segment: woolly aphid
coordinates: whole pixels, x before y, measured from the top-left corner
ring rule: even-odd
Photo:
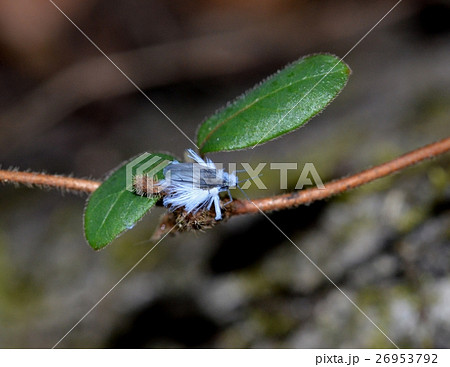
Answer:
[[[227,173],[222,169],[218,169],[214,163],[209,159],[204,160],[196,153],[191,149],[187,149],[188,155],[196,163],[181,163],[175,160],[165,167],[163,171],[165,179],[158,182],[165,194],[163,201],[163,205],[170,208],[171,212],[181,207],[188,213],[195,213],[201,210],[210,210],[213,203],[216,215],[215,220],[222,220],[219,192],[228,191],[230,201],[224,205],[229,204],[233,200],[229,188],[238,187],[238,179],[235,173]]]

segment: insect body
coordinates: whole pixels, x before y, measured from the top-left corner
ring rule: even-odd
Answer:
[[[237,176],[233,173],[227,173],[222,169],[218,169],[214,163],[209,159],[204,160],[197,154],[192,149],[188,149],[188,156],[193,159],[196,163],[181,163],[175,160],[163,169],[165,179],[159,182],[166,194],[163,200],[163,205],[173,210],[184,207],[187,213],[195,213],[200,210],[209,210],[213,203],[216,215],[215,220],[222,220],[219,192],[228,191],[231,203],[232,199],[229,189],[237,186],[238,182]]]

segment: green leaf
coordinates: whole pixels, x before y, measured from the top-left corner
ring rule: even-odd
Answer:
[[[108,244],[126,230],[132,228],[135,224],[149,209],[155,205],[159,198],[157,196],[149,197],[142,197],[133,193],[133,177],[137,174],[148,174],[154,176],[159,180],[163,178],[163,168],[175,158],[165,154],[159,154],[143,153],[122,165],[109,176],[89,198],[85,209],[84,222],[85,235],[88,242],[93,249],[99,250]]]
[[[241,149],[253,146],[268,141],[302,126],[310,119],[324,109],[338,94],[346,84],[351,71],[347,65],[335,56],[326,54],[317,54],[300,59],[273,75],[251,90],[247,92],[205,121],[200,127],[197,134],[198,145],[202,153]]]

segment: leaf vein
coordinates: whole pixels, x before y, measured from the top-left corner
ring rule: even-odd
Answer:
[[[221,127],[226,123],[245,111],[257,103],[269,97],[278,92],[291,86],[306,80],[337,73],[341,73],[340,69],[335,71],[325,73],[321,73],[304,77],[291,83],[285,85],[261,97],[257,97],[256,99],[247,105],[237,111],[232,115],[225,119],[220,123],[215,126],[205,137],[200,145],[200,150],[202,149],[208,139]]]

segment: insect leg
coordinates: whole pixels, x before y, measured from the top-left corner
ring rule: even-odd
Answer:
[[[213,202],[215,202],[215,201],[214,197],[213,199],[209,201],[209,203],[207,207],[207,210],[210,210],[211,207]]]
[[[227,203],[224,204],[224,206],[225,206],[231,203],[232,201],[233,203],[233,199],[231,193],[229,189],[227,189],[230,199]]]
[[[214,196],[214,203],[216,215],[215,220],[221,220],[222,218],[220,206],[220,199],[218,194]]]

